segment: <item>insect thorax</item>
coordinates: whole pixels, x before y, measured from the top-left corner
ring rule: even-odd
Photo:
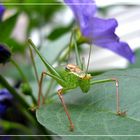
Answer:
[[[66,67],[66,70],[67,76],[65,76],[65,80],[68,81],[65,83],[67,83],[69,88],[75,88],[79,86],[80,86],[80,87],[83,93],[84,91],[84,93],[88,92],[88,91],[90,88],[90,83],[91,75],[89,74],[87,74],[83,71],[77,66],[72,64],[68,64]]]

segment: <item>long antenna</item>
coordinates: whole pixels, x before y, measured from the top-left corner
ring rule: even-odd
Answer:
[[[76,58],[76,63],[81,69],[82,67],[82,65],[79,52],[76,40],[76,35],[74,33],[73,37],[73,41],[75,50]]]
[[[72,31],[70,38],[68,51],[67,59],[67,63],[68,63],[70,56],[71,52],[70,54],[72,47],[72,41],[74,32]]]
[[[91,55],[92,45],[90,44],[89,56],[88,59],[86,72],[87,74],[88,71],[90,60]]]

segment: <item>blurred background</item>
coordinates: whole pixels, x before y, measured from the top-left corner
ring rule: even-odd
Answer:
[[[71,29],[76,26],[73,14],[69,7],[64,4],[62,0],[42,0],[41,2],[37,0],[0,0],[1,4],[5,6],[5,11],[3,15],[2,20],[0,24],[0,43],[6,45],[12,54],[12,59],[14,59],[19,66],[30,83],[33,90],[33,93],[36,99],[37,97],[37,82],[33,70],[31,59],[30,60],[29,46],[26,39],[31,38],[38,48],[42,54],[51,64],[55,66],[59,64],[65,65],[67,61],[63,58],[65,50],[68,44],[70,39]],[[120,36],[122,41],[126,41],[134,51],[136,55],[136,64],[130,64],[127,60],[108,50],[95,46],[92,49],[92,53],[89,67],[89,71],[94,74],[102,72],[113,69],[134,68],[140,67],[140,14],[140,2],[137,0],[132,1],[128,0],[123,1],[121,0],[97,0],[98,11],[97,14],[99,17],[110,18],[117,18],[119,25],[115,32]],[[21,76],[13,64],[9,62],[10,63],[0,64],[0,73],[13,87],[16,86],[22,82]],[[3,122],[0,127],[5,128],[2,134],[15,134],[15,131],[10,131],[14,128],[6,128],[6,123],[12,121],[22,124],[29,125],[16,118],[12,119],[6,115],[0,118],[8,122]],[[87,59],[89,52],[89,47],[84,44],[80,50],[81,56],[85,59],[85,63],[87,63]],[[45,68],[39,59],[34,52],[34,56],[37,67],[38,74],[40,74]],[[30,97],[26,95],[23,95],[29,104],[31,105],[33,104]],[[69,61],[75,63],[75,57],[73,54]],[[42,134],[42,132],[31,130],[35,132],[32,134]],[[20,133],[16,132],[16,134],[27,134],[21,130]],[[42,89],[46,89],[45,84]],[[0,84],[1,89],[4,87]],[[19,88],[18,90],[20,93],[21,91]],[[21,115],[19,112],[19,116]],[[59,60],[59,62],[56,61]]]
[[[10,42],[9,46],[13,48],[13,51],[25,51],[26,48],[25,43],[28,37],[31,37],[34,43],[41,48],[45,46],[51,50],[44,52],[47,58],[51,61],[56,58],[50,58],[48,52],[54,51],[56,45],[60,52],[69,40],[70,33],[70,29],[73,28],[75,23],[73,21],[74,19],[72,11],[62,3],[58,3],[59,1],[48,1],[49,5],[45,2],[41,4],[34,4],[31,0],[29,5],[29,3],[25,5],[23,3],[17,4],[11,4],[10,1],[5,1],[5,4],[7,8],[4,14],[3,20],[5,20],[9,17],[17,13],[16,20],[13,26],[13,30],[11,31],[10,38],[14,44],[14,47]],[[115,17],[118,21],[119,25],[117,29],[116,28],[116,32],[120,37],[120,39],[127,42],[133,50],[137,50],[140,45],[139,36],[140,30],[139,25],[140,21],[139,18],[140,14],[139,9],[139,2],[135,0],[134,2],[128,1],[122,1],[110,0],[106,1],[106,3],[101,0],[96,2],[98,7],[97,15],[101,17],[109,18],[113,18]],[[95,71],[107,69],[118,68],[125,68],[128,64],[127,60],[115,54],[108,50],[98,47],[94,46],[92,50],[94,52],[91,58],[90,69]],[[89,54],[87,46],[83,52],[83,57]],[[14,1],[17,2],[19,1]]]

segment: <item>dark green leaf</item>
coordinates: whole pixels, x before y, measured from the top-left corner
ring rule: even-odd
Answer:
[[[24,51],[26,48],[24,43],[22,44],[18,42],[14,39],[10,38],[9,38],[3,42],[8,45],[8,46],[11,50],[13,52],[24,52]]]
[[[0,33],[1,31],[0,41],[2,42],[6,40],[8,39],[6,38],[9,38],[14,28],[15,24],[17,20],[18,14],[15,14],[15,15],[9,18],[3,22],[0,22]]]
[[[60,37],[67,32],[70,31],[70,30],[73,26],[73,21],[69,26],[63,27],[59,27],[53,30],[47,37],[48,39],[53,40],[54,40]]]
[[[119,82],[119,88],[121,104],[121,111],[127,111],[127,115],[125,117],[121,117],[116,115],[116,102],[115,87],[115,83],[107,83],[97,84],[92,86],[88,94],[83,94],[80,89],[75,89],[71,91],[67,94],[65,94],[65,102],[66,102],[74,124],[75,128],[74,132],[69,132],[69,123],[66,115],[60,102],[58,98],[55,98],[53,103],[45,105],[38,109],[36,113],[37,119],[43,126],[55,133],[61,135],[77,135],[75,134],[82,135],[133,135],[140,134],[140,101],[139,103],[140,95],[140,69],[131,69],[127,70],[116,70],[108,72],[94,78],[94,80],[114,77],[118,78]],[[71,137],[66,137],[63,139],[71,139]],[[74,139],[79,139],[82,137],[77,137]]]
[[[16,23],[18,17],[18,13],[14,15],[6,20],[2,22],[0,22],[0,28],[1,34],[0,39],[0,43],[6,44],[9,48],[10,47],[13,52],[18,51],[23,52],[25,48],[24,46],[26,45],[18,43],[15,39],[11,38],[11,35]]]

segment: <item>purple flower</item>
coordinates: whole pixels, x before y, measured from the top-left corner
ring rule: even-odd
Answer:
[[[13,98],[13,97],[9,92],[7,89],[1,89],[0,92],[0,118],[5,114],[8,107]]]
[[[2,19],[2,17],[5,10],[5,7],[2,5],[0,5],[0,22]]]
[[[1,44],[0,45],[0,63],[5,63],[10,59],[11,55],[10,51],[6,48],[7,47]]]
[[[96,45],[110,50],[124,57],[130,61],[132,63],[134,63],[135,59],[134,53],[133,52],[127,43],[120,41],[120,38],[115,34],[115,30],[118,25],[118,24],[115,18],[110,19],[103,19],[96,17],[95,16],[96,10],[96,6],[94,1],[92,0],[64,0],[67,5],[69,5],[73,12],[77,22],[78,22],[81,31],[84,37],[88,38],[90,41],[90,43],[92,43]]]

